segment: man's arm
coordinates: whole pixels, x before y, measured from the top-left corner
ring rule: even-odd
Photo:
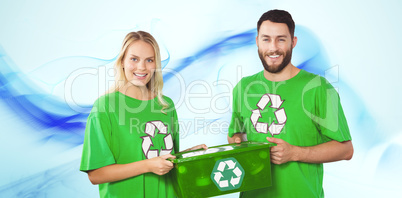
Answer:
[[[267,137],[267,141],[278,144],[275,146],[271,147],[271,159],[272,163],[277,164],[282,164],[291,161],[296,161],[310,163],[321,163],[332,162],[342,160],[350,160],[353,155],[353,146],[351,141],[338,142],[334,140],[314,146],[308,147],[302,147],[291,145],[283,140],[281,139]]]

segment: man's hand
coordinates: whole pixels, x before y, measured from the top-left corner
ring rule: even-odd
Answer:
[[[243,141],[247,141],[246,134],[244,133],[236,133],[231,137],[228,136],[227,139],[228,137],[228,143],[236,143],[238,144],[242,142]]]
[[[270,142],[278,145],[276,146],[271,147],[271,162],[275,164],[283,164],[290,161],[295,161],[294,158],[296,154],[295,149],[296,151],[297,147],[292,145],[281,139],[270,137],[265,138]]]

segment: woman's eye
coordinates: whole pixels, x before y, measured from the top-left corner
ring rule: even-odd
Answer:
[[[146,61],[150,63],[154,61],[152,59],[148,59],[148,60]]]
[[[137,61],[139,59],[135,58],[131,58],[132,61]]]

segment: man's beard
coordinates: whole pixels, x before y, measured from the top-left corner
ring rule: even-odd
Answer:
[[[285,57],[283,59],[282,63],[277,67],[272,66],[268,65],[268,64],[264,58],[264,57],[269,54],[262,55],[264,54],[258,50],[259,57],[264,67],[264,69],[270,73],[278,73],[280,72],[290,63],[292,55],[292,49],[289,49],[286,53]],[[275,52],[270,54],[283,55],[283,53],[282,53]]]

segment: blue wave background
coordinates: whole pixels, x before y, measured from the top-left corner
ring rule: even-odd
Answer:
[[[339,91],[352,135],[356,156],[350,161],[325,164],[324,188],[327,197],[372,197],[385,196],[394,197],[401,193],[400,184],[402,157],[402,133],[397,124],[401,107],[398,102],[402,99],[401,94],[395,91],[402,81],[396,75],[402,70],[396,63],[400,62],[400,49],[394,43],[402,43],[399,37],[402,29],[391,25],[401,14],[401,3],[395,2],[387,4],[340,1],[336,3],[310,2],[316,4],[316,9],[296,1],[281,3],[273,1],[218,1],[197,2],[190,5],[184,1],[152,1],[145,3],[126,1],[111,2],[85,1],[60,2],[44,1],[37,2],[24,1],[0,2],[0,112],[0,158],[0,197],[98,197],[97,186],[91,185],[85,174],[78,171],[80,160],[85,124],[94,100],[108,88],[113,80],[111,69],[124,35],[131,31],[142,30],[149,31],[157,38],[162,50],[164,81],[164,93],[175,101],[181,126],[181,148],[184,149],[196,144],[205,143],[209,146],[225,144],[230,113],[230,91],[241,78],[262,70],[255,43],[256,30],[255,25],[260,15],[269,9],[278,8],[290,10],[297,24],[295,35],[300,39],[293,53],[292,62],[300,68],[326,77]],[[387,44],[374,39],[382,32],[378,29],[389,29],[387,35],[394,42]],[[372,51],[385,47],[392,58],[385,59]],[[374,10],[384,18],[376,18],[370,15]],[[144,7],[142,11],[133,12],[131,8]],[[220,197],[238,197],[236,193]],[[373,23],[383,28],[369,28]],[[364,3],[367,10],[357,9]],[[347,13],[353,13],[354,18],[348,17]],[[195,94],[204,94],[200,98]]]

